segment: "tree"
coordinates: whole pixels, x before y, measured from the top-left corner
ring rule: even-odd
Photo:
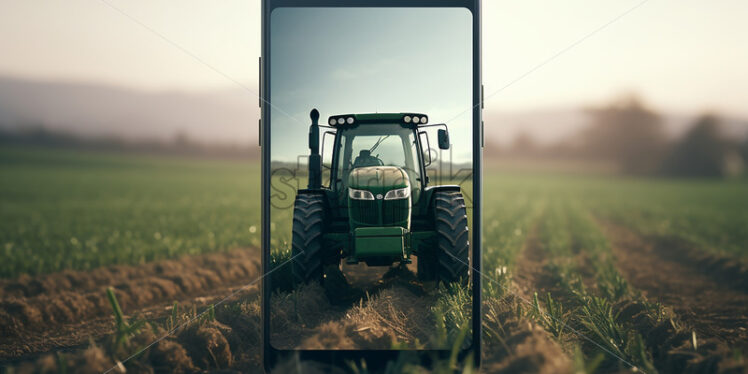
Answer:
[[[522,155],[524,156],[533,155],[537,152],[538,148],[537,144],[530,134],[524,131],[517,134],[512,143],[511,148],[512,153],[516,155]]]
[[[673,148],[663,165],[663,173],[667,175],[691,177],[720,177],[725,176],[730,172],[728,158],[735,153],[727,141],[720,135],[720,120],[716,115],[706,114],[698,118],[687,133]]]
[[[602,158],[617,163],[624,173],[633,174],[644,174],[656,171],[661,161],[667,142],[661,118],[657,113],[643,105],[640,99],[633,95],[629,95],[602,107],[589,109],[588,113],[591,117],[590,125],[582,132],[581,148],[586,156]]]

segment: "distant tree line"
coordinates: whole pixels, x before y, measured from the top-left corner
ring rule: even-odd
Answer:
[[[714,114],[704,114],[695,119],[686,133],[677,139],[668,139],[661,115],[646,106],[636,96],[628,96],[603,106],[587,109],[590,120],[587,126],[572,138],[546,146],[540,146],[526,133],[519,134],[508,148],[488,147],[486,157],[497,157],[506,156],[536,158],[556,158],[609,161],[617,165],[622,173],[637,175],[661,175],[683,177],[722,177],[740,174],[748,160],[748,139],[728,139],[722,134],[720,118]]]
[[[192,139],[184,132],[177,132],[171,140],[162,140],[144,139],[134,140],[112,135],[108,136],[86,137],[70,132],[49,129],[42,125],[28,125],[12,130],[0,126],[0,145],[31,146],[101,151],[114,151],[151,154],[157,154],[213,158],[259,159],[259,149],[255,146],[247,146],[224,144],[207,144],[198,142]]]

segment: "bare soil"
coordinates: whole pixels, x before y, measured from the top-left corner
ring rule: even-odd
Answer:
[[[507,373],[522,372],[545,373],[558,373],[571,372],[571,363],[568,358],[568,352],[541,327],[527,319],[519,319],[516,314],[517,305],[519,304],[526,308],[536,291],[539,295],[549,292],[555,295],[559,293],[558,285],[546,269],[547,259],[542,250],[538,236],[538,227],[533,227],[530,232],[518,259],[512,279],[514,289],[512,294],[500,300],[487,300],[484,304],[484,328],[488,331],[499,330],[503,336],[498,342],[488,339],[483,354],[486,369],[490,372]]]
[[[103,290],[112,284],[126,314],[163,321],[175,299],[182,309],[207,305],[222,298],[258,277],[258,250],[239,250],[227,253],[182,258],[135,267],[119,266],[84,272],[70,272],[0,281],[0,365],[12,363],[18,373],[60,369],[60,360],[47,352],[66,352],[68,367],[100,372],[117,364],[101,345],[89,343],[112,333],[113,318]],[[734,271],[715,272],[721,265],[736,269],[734,262],[709,259],[708,266],[698,267],[699,254],[675,241],[643,237],[624,227],[603,223],[606,235],[610,238],[618,271],[651,301],[659,301],[676,311],[678,323],[696,331],[700,348],[692,348],[690,330],[673,327],[669,321],[654,323],[643,304],[636,300],[624,300],[614,306],[620,318],[637,326],[651,348],[659,371],[668,372],[707,372],[745,370],[744,365],[729,361],[734,347],[745,350],[748,339],[748,297]],[[275,348],[338,349],[391,349],[394,341],[407,347],[428,345],[433,338],[434,325],[431,308],[438,299],[433,285],[420,283],[415,276],[416,263],[405,268],[391,267],[343,266],[340,275],[329,278],[326,287],[311,285],[293,293],[276,294],[271,298],[273,339]],[[532,300],[532,294],[550,292],[564,301],[557,281],[547,269],[548,262],[535,229],[530,232],[514,272],[512,295],[484,301],[484,329],[492,335],[484,341],[483,370],[487,372],[528,372],[551,373],[571,371],[570,351],[530,319],[517,317],[517,305]],[[231,308],[216,310],[216,320],[188,325],[128,364],[128,372],[200,372],[226,368],[251,373],[261,369],[259,292],[255,285],[229,303]],[[131,346],[144,346],[167,332],[162,328],[144,329]],[[583,269],[587,261],[582,250],[569,259]],[[581,276],[586,285],[594,280],[581,272]],[[291,361],[287,364],[297,370],[299,363]]]
[[[538,228],[534,227],[530,231],[523,248],[519,255],[515,271],[511,278],[517,288],[518,294],[525,300],[531,300],[535,291],[540,295],[546,292],[551,292],[555,297],[558,292],[556,282],[545,268],[548,262],[547,256],[543,253],[538,235]]]
[[[526,302],[533,300],[534,292],[538,294],[539,298],[543,299],[546,294],[550,292],[554,299],[561,299],[568,302],[568,295],[563,291],[557,278],[548,268],[550,255],[543,250],[539,235],[539,227],[535,226],[529,232],[523,249],[518,257],[515,273],[511,277],[517,289],[518,295]],[[586,288],[590,290],[597,290],[597,283],[594,272],[594,268],[586,252],[580,249],[576,242],[576,238],[572,238],[572,256],[564,259],[575,266],[577,274]]]
[[[276,294],[271,297],[271,344],[279,349],[391,349],[395,343],[414,348],[422,344],[428,345],[436,330],[430,308],[434,305],[438,297],[432,285],[424,285],[415,278],[416,262],[405,267],[370,267],[362,263],[357,265],[342,265],[342,273],[332,276],[328,273],[324,287],[317,284],[306,286],[290,294]]]
[[[523,302],[511,295],[504,298],[487,300],[484,304],[484,330],[490,335],[484,340],[485,347],[483,351],[483,371],[493,373],[571,373],[572,369],[568,354],[564,352],[561,346],[541,327],[528,320],[518,318],[515,311],[517,303]]]
[[[79,274],[74,272],[32,278],[26,277],[2,283],[4,290],[0,312],[11,318],[3,325],[13,336],[3,336],[0,366],[12,365],[16,372],[63,371],[58,354],[63,352],[67,368],[90,368],[92,372],[100,372],[118,364],[112,357],[124,358],[161,337],[167,336],[141,355],[128,362],[128,372],[190,372],[223,369],[254,372],[261,369],[259,293],[255,285],[228,302],[228,308],[216,308],[216,320],[191,323],[171,334],[164,329],[166,316],[170,315],[172,303],[178,299],[180,310],[213,303],[254,279],[259,271],[257,251],[247,250],[163,262],[137,267],[116,267]],[[435,329],[431,309],[437,298],[434,285],[423,284],[415,278],[416,263],[406,267],[390,267],[344,266],[340,276],[348,278],[342,287],[309,286],[297,292],[293,298],[287,293],[273,296],[273,310],[281,313],[271,321],[279,334],[275,347],[295,346],[311,349],[383,349],[392,348],[394,342],[413,348],[428,345]],[[128,319],[135,316],[157,322],[133,337],[127,349],[117,354],[110,345],[114,322],[104,291],[108,284],[113,284]],[[71,312],[70,322],[59,318],[44,304],[50,300],[68,304],[77,293],[97,301]],[[68,279],[72,276],[80,287],[71,291],[57,285],[56,279]],[[298,324],[298,311],[302,311],[309,324]],[[25,308],[9,308],[15,305],[25,305]],[[106,278],[106,273],[118,275]]]
[[[217,309],[214,320],[197,320],[187,324],[181,324],[181,328],[170,334],[162,327],[156,325],[151,328],[141,329],[139,333],[131,338],[124,348],[113,348],[110,338],[94,343],[80,349],[64,352],[58,350],[53,353],[43,355],[35,359],[14,363],[13,371],[18,373],[61,372],[71,371],[85,373],[101,373],[111,369],[115,372],[124,372],[120,362],[112,357],[117,357],[122,360],[150,345],[150,349],[145,350],[127,362],[127,372],[140,373],[187,373],[221,371],[236,372],[262,372],[260,352],[261,341],[260,324],[259,295],[256,293],[243,300],[233,303],[238,309]]]
[[[105,293],[107,287],[112,286],[124,312],[129,316],[137,315],[144,318],[155,318],[168,313],[176,300],[182,308],[206,305],[230,294],[235,290],[257,278],[260,271],[257,249],[245,249],[228,252],[186,257],[138,266],[115,266],[86,271],[68,271],[35,277],[23,276],[16,279],[0,281],[0,360],[16,360],[53,350],[77,348],[112,332],[113,326],[113,314]]]
[[[611,224],[605,224],[606,233],[611,240],[618,270],[635,287],[643,292],[648,299],[660,302],[672,308],[680,318],[701,337],[716,338],[734,347],[748,348],[748,294],[740,290],[734,284],[716,281],[707,269],[693,265],[689,257],[689,249],[671,245],[667,246],[661,245],[667,241],[645,239],[627,228]]]
[[[661,247],[663,243],[677,243],[677,241],[641,237],[626,228],[603,223],[607,236],[611,240],[617,269],[635,288],[642,291],[649,301],[659,301],[674,311],[674,320],[654,321],[647,306],[639,299],[624,299],[612,306],[619,323],[631,324],[644,338],[653,355],[657,369],[666,372],[744,372],[746,368],[742,360],[735,358],[734,349],[745,352],[748,299],[739,282],[724,282],[725,274],[734,275],[740,272],[715,273],[713,269],[720,264],[733,264],[734,261],[709,261],[710,266],[699,269],[693,259],[704,258],[702,251],[695,257],[695,250],[674,246]],[[539,295],[549,292],[562,303],[568,304],[568,300],[547,268],[548,261],[539,244],[536,230],[532,230],[519,259],[513,279],[518,289],[517,295],[525,305],[536,291]],[[594,291],[597,287],[592,266],[582,251],[577,251],[572,242],[572,256],[566,260],[576,265],[580,277],[587,289]],[[546,350],[553,353],[554,348],[544,343],[537,343]],[[691,331],[696,331],[698,347],[694,347]],[[532,362],[544,362],[540,357]],[[544,370],[535,367],[532,372]]]

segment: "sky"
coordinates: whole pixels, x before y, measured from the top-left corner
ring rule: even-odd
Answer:
[[[712,110],[748,118],[748,75],[744,72],[748,63],[748,26],[748,2],[737,0],[710,2],[698,0],[617,0],[548,2],[540,0],[517,1],[501,0],[483,0],[483,71],[489,109],[508,111],[557,106],[575,106],[604,102],[624,91],[638,91],[650,104],[663,110],[691,113]],[[249,102],[256,102],[257,78],[257,60],[260,50],[259,1],[237,0],[208,1],[186,0],[178,2],[159,0],[68,0],[64,1],[4,0],[0,5],[0,75],[35,79],[96,82],[152,91],[212,90],[241,85],[247,92]],[[641,4],[606,27],[593,31]]]
[[[271,101],[273,105],[271,118],[272,160],[295,161],[298,155],[308,155],[307,136],[310,109],[316,108],[320,111],[322,124],[326,124],[328,116],[337,114],[387,112],[414,112],[427,114],[433,124],[449,121],[452,148],[452,161],[462,163],[471,161],[471,116],[455,117],[472,105],[472,20],[470,12],[465,9],[416,9],[412,8],[370,9],[355,8],[341,9],[287,9],[275,9],[271,17]]]

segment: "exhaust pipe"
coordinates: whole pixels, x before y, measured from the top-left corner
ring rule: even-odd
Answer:
[[[310,113],[311,124],[309,130],[309,144],[310,154],[308,164],[308,189],[313,190],[321,189],[321,156],[319,152],[319,126],[318,122],[319,118],[319,112],[315,107]]]

